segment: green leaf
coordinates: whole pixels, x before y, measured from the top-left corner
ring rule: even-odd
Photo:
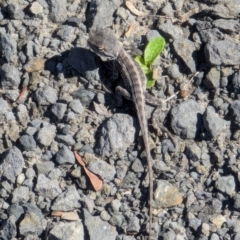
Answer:
[[[156,80],[152,79],[148,79],[150,80],[147,80],[146,88],[149,89],[154,86]]]
[[[143,60],[142,56],[137,55],[137,56],[134,57],[134,59],[140,66],[144,73],[145,74],[147,74],[149,72],[149,68],[144,64],[144,60]]]
[[[153,38],[155,39],[150,40],[146,47],[144,51],[144,62],[147,67],[150,67],[153,62],[161,52],[163,49],[165,45],[165,41],[164,38],[160,37]]]

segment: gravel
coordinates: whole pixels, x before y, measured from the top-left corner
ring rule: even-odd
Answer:
[[[148,236],[148,173],[142,139],[133,103],[125,99],[120,107],[114,95],[115,87],[122,83],[111,62],[105,63],[89,49],[87,42],[90,31],[96,27],[102,28],[111,27],[125,49],[132,55],[140,55],[148,41],[157,36],[163,36],[166,43],[164,49],[153,65],[157,70],[157,80],[149,93],[164,101],[159,119],[172,134],[177,144],[176,148],[168,135],[160,131],[156,132],[149,121],[149,140],[153,164],[154,186],[153,223],[153,239],[174,240],[235,240],[240,239],[240,197],[239,193],[240,179],[240,87],[239,0],[171,1],[132,1],[137,10],[147,15],[143,17],[126,6],[122,0],[65,1],[47,0],[28,1],[22,0],[7,0],[0,3],[0,197],[0,238],[4,240],[57,239],[143,240]],[[95,191],[87,174],[85,168],[103,181],[101,190]],[[84,168],[75,159],[74,151],[78,152],[85,164]],[[153,107],[146,106],[148,119],[152,115]],[[180,94],[170,97],[180,90]]]

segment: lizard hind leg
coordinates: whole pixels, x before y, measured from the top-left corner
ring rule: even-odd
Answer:
[[[161,110],[161,106],[158,106],[154,111],[152,117],[152,125],[157,132],[158,132],[160,128],[163,132],[167,133],[167,134],[173,143],[175,148],[177,148],[177,144],[173,136],[167,128],[159,121],[159,117]]]

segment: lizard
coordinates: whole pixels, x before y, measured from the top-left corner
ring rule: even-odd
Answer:
[[[140,127],[142,134],[144,146],[146,154],[149,176],[149,240],[151,240],[152,220],[153,189],[153,181],[152,160],[150,152],[149,142],[148,135],[148,126],[145,106],[147,100],[151,105],[157,106],[162,103],[158,100],[156,104],[156,99],[154,96],[153,98],[149,97],[146,91],[146,77],[139,65],[135,61],[121,46],[118,40],[110,29],[102,29],[96,28],[90,32],[88,42],[90,49],[94,51],[103,61],[113,61],[115,60],[119,69],[124,82],[125,88],[118,86],[116,87],[115,92],[117,98],[120,103],[122,95],[127,99],[133,101],[135,106]],[[154,113],[154,123],[156,126],[156,117],[159,113],[161,107],[157,107]],[[166,132],[172,137],[168,130],[160,124],[157,125]]]

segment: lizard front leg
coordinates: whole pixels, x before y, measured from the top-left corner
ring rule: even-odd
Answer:
[[[121,106],[122,104],[122,97],[123,97],[131,101],[132,101],[132,97],[130,92],[121,86],[117,86],[115,89],[115,97],[117,101],[118,106]]]

